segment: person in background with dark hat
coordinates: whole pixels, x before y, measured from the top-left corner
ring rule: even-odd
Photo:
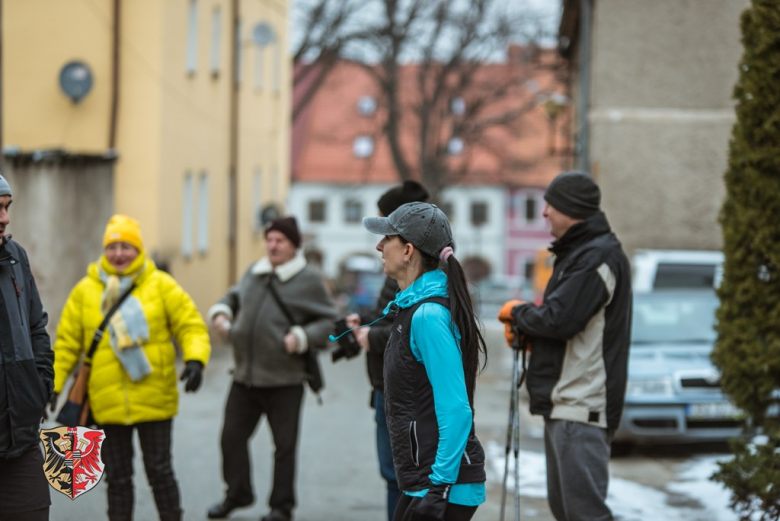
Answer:
[[[226,402],[221,440],[223,477],[227,486],[225,498],[207,511],[210,519],[226,519],[234,509],[252,504],[254,500],[249,449],[249,440],[263,415],[267,417],[275,445],[273,485],[269,500],[270,511],[262,521],[290,521],[296,502],[294,484],[300,413],[306,379],[304,352],[324,346],[337,315],[337,310],[317,270],[308,265],[301,250],[301,236],[294,217],[282,217],[271,222],[264,228],[268,255],[251,265],[238,282],[207,314],[216,333],[232,344],[235,363],[232,385]],[[286,307],[296,324],[290,323],[279,301]],[[274,289],[279,300],[273,294]]]
[[[91,410],[97,423],[105,433],[105,441],[101,452],[107,481],[108,521],[131,521],[134,509],[134,432],[138,435],[146,473],[161,521],[180,521],[183,516],[181,497],[172,462],[172,430],[179,403],[175,342],[182,352],[184,367],[180,377],[186,392],[197,392],[202,382],[202,371],[210,359],[211,346],[205,322],[190,296],[169,274],[158,270],[153,260],[147,257],[139,222],[128,215],[116,214],[109,219],[104,232],[103,255],[88,266],[86,275],[72,289],[60,317],[55,345],[55,396],[64,390],[67,378],[90,349],[93,336],[106,314],[126,291],[130,292],[111,317],[92,358],[88,392]],[[52,412],[56,407],[56,396],[51,403]]]
[[[53,365],[54,355],[46,328],[48,317],[42,306],[37,288],[25,250],[15,242],[7,232],[12,194],[9,182],[0,174],[0,426],[0,520],[13,520],[44,521],[49,519],[50,497],[48,483],[43,470],[44,461],[39,445],[39,433],[47,402],[52,394],[54,375]]]
[[[527,377],[531,413],[544,416],[548,501],[554,517],[560,521],[586,520],[603,521],[614,519],[606,502],[609,475],[608,466],[612,436],[620,421],[626,388],[632,312],[631,275],[629,261],[600,208],[601,192],[595,181],[585,172],[573,171],[559,174],[546,190],[544,216],[549,220],[554,241],[550,249],[555,256],[554,269],[540,305],[509,301],[502,308],[498,319],[515,326],[533,347]],[[514,338],[511,329],[506,341],[511,345]]]
[[[387,482],[387,508],[388,520],[392,521],[400,493],[394,469],[389,434],[386,421],[383,370],[385,349],[390,336],[392,320],[383,320],[371,326],[367,326],[354,331],[356,338],[361,346],[366,352],[367,368],[369,380],[372,386],[372,393],[370,403],[375,410],[377,452],[381,477]],[[428,191],[418,182],[409,180],[386,191],[377,202],[380,216],[388,216],[400,206],[410,202],[426,202],[429,197]],[[348,327],[357,328],[363,323],[369,323],[381,316],[388,303],[394,300],[399,288],[398,283],[387,275],[373,312],[363,317],[353,314],[346,317]]]

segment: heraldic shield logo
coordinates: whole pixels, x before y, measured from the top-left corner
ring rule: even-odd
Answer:
[[[104,467],[100,454],[105,435],[104,430],[96,430],[83,427],[64,427],[42,430],[40,436],[45,448],[45,460],[43,466],[44,472],[51,487],[74,500],[79,496],[95,487],[103,475]]]

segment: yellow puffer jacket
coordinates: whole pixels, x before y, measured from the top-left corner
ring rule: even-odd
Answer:
[[[132,382],[112,349],[107,331],[94,353],[88,393],[94,418],[98,424],[132,424],[170,419],[178,413],[178,379],[175,365],[176,353],[173,340],[180,346],[185,361],[198,360],[206,367],[211,349],[206,326],[192,299],[170,275],[157,269],[153,261],[138,259],[145,264],[145,268],[135,281],[136,286],[131,295],[139,300],[149,326],[149,342],[142,346],[152,369],[152,373],[137,382]],[[93,336],[103,317],[99,306],[105,287],[98,274],[98,263],[92,263],[88,268],[86,277],[80,280],[69,295],[58,326],[55,347],[55,392],[62,392],[68,376],[89,349]]]

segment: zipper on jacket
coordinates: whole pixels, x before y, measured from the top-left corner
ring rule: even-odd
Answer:
[[[409,425],[409,433],[410,445],[412,461],[416,467],[419,467],[419,444],[417,436],[416,427],[416,421],[412,421]]]
[[[465,449],[463,454],[467,464],[471,464],[471,461],[466,450]]]
[[[13,265],[11,269],[10,277],[12,281],[16,294],[17,300],[16,298],[17,306],[19,311],[19,315],[20,323],[24,326],[22,311],[22,307],[20,299],[21,299],[21,292],[16,279],[13,273]]]

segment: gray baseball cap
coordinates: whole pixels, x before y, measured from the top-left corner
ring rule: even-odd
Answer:
[[[11,196],[12,194],[10,186],[6,179],[5,180],[4,176],[0,175],[0,196],[4,195],[8,195]]]
[[[363,217],[363,227],[374,234],[391,236],[399,235],[427,255],[438,258],[441,251],[446,247],[452,245],[453,239],[449,222],[444,213],[435,205],[422,202],[412,202],[400,206],[387,217]]]

